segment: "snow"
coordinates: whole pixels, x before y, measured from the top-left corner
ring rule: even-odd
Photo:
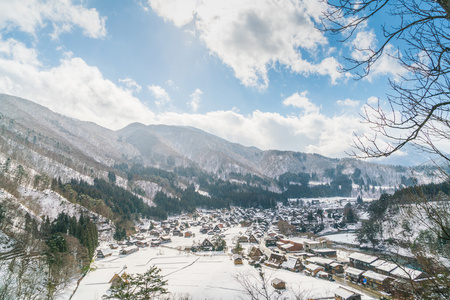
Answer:
[[[188,253],[181,250],[183,247],[202,242],[208,235],[199,234],[200,227],[192,227],[189,229],[197,235],[192,238],[173,236],[172,242],[160,247],[141,248],[139,251],[126,256],[118,255],[118,250],[113,250],[113,255],[103,259],[96,259],[93,268],[83,279],[74,295],[72,300],[99,299],[109,288],[109,280],[117,273],[124,271],[130,274],[144,273],[150,266],[154,265],[161,269],[161,273],[168,282],[168,290],[176,297],[189,295],[193,299],[238,299],[243,297],[243,289],[235,276],[244,276],[253,280],[258,277],[256,269],[245,261],[243,265],[235,265],[229,252],[210,252]],[[334,296],[333,291],[339,288],[339,284],[325,280],[307,276],[302,273],[296,273],[285,270],[262,267],[270,283],[273,278],[278,278],[286,282],[287,289],[281,295],[289,299],[302,292],[307,292],[308,296],[321,297],[329,297]],[[236,239],[245,228],[239,227],[232,227],[223,232],[229,249],[234,248]],[[242,243],[245,254],[254,244]],[[362,299],[373,299],[365,294]]]
[[[356,239],[357,237],[356,233],[338,233],[340,234],[335,234],[323,236],[325,237],[329,240],[338,243],[342,243],[355,245],[359,245],[359,243]]]

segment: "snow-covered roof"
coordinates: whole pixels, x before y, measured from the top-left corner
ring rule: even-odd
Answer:
[[[364,272],[363,276],[369,278],[379,281],[383,282],[385,279],[389,277],[385,275],[377,273],[371,270]]]
[[[420,271],[416,270],[406,267],[397,267],[397,268],[392,271],[391,270],[391,275],[400,277],[406,279],[410,279],[414,280],[418,278],[423,273]]]
[[[364,270],[362,270],[355,268],[349,267],[345,270],[345,274],[346,273],[356,276],[360,276],[363,272],[364,274]]]
[[[384,260],[379,259],[377,260],[370,265],[375,268],[386,272],[390,272],[396,268],[397,268],[398,265]]]
[[[346,299],[354,295],[359,295],[359,294],[353,291],[343,287],[340,287],[334,291],[335,295],[337,295],[343,298],[344,299]]]
[[[365,254],[357,252],[353,252],[349,257],[351,259],[357,260],[360,261],[367,263],[372,263],[378,259],[378,257]]]
[[[324,268],[320,266],[312,263],[305,265],[305,268],[311,271],[314,271],[318,269],[322,269]]]

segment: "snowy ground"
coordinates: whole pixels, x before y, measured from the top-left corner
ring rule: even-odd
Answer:
[[[357,235],[353,232],[354,233],[343,233],[328,235],[323,236],[325,237],[332,242],[349,244],[355,245],[359,245],[359,243],[356,239]]]
[[[235,266],[229,253],[219,252],[220,253],[206,252],[191,254],[175,249],[182,246],[191,246],[194,240],[198,242],[203,240],[206,236],[198,233],[199,228],[190,229],[197,234],[194,238],[172,237],[173,242],[166,245],[174,249],[164,247],[150,248],[142,248],[138,252],[125,256],[119,256],[116,251],[111,258],[97,259],[94,270],[88,273],[82,281],[72,299],[77,300],[99,299],[109,288],[109,281],[115,273],[119,273],[126,265],[126,273],[144,273],[151,265],[155,265],[162,270],[162,274],[168,282],[168,290],[177,298],[186,295],[190,295],[192,299],[236,299],[244,297],[241,285],[236,279],[237,274],[251,277],[257,275],[256,270],[245,261],[243,265]],[[301,273],[294,273],[289,271],[264,268],[267,278],[279,278],[287,282],[287,288],[282,295],[287,299],[295,298],[295,294],[306,293],[311,297],[317,297],[334,296],[333,291],[339,287],[338,283],[328,281],[307,276]],[[235,227],[228,229],[225,233],[225,238],[229,247],[234,247],[233,241],[245,228]],[[64,295],[63,299],[68,299],[70,295]],[[373,299],[365,295],[362,299]],[[251,245],[245,244],[243,246],[247,248]]]

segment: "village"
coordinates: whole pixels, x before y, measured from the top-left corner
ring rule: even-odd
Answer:
[[[288,230],[299,229],[303,226],[324,227],[324,231],[343,232],[358,227],[358,221],[341,229],[330,221],[344,218],[344,207],[348,207],[347,203],[352,203],[355,214],[363,215],[354,199],[323,199],[311,202],[305,207],[298,207],[298,201],[293,202],[287,207],[280,206],[275,210],[233,208],[212,211],[198,210],[195,214],[178,216],[162,222],[143,220],[136,224],[136,234],[121,242],[103,241],[97,252],[97,257],[92,271],[86,275],[75,292],[73,299],[82,299],[86,293],[92,293],[92,289],[100,277],[104,280],[93,293],[101,297],[111,285],[120,284],[124,273],[142,272],[145,266],[153,264],[161,268],[169,283],[168,290],[179,297],[185,293],[195,299],[231,299],[242,293],[243,287],[235,279],[241,276],[250,276],[257,286],[258,282],[255,270],[261,268],[269,275],[268,288],[287,299],[294,298],[301,294],[308,299],[377,299],[383,296],[398,295],[408,293],[405,282],[425,280],[423,273],[352,248],[334,243],[325,236],[320,236],[312,233],[294,234]],[[313,215],[314,221],[307,221],[311,211],[319,211],[323,217]],[[209,274],[206,282],[201,279],[202,275]],[[190,285],[196,277],[200,281]],[[212,287],[213,283],[220,286]]]

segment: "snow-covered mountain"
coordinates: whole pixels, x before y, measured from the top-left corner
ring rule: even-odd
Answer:
[[[422,182],[429,182],[435,180],[432,168],[424,167],[413,169],[397,166],[376,164],[353,159],[334,159],[315,154],[273,150],[264,151],[253,147],[247,147],[230,142],[195,128],[178,126],[131,124],[121,130],[113,131],[89,122],[84,122],[55,113],[50,110],[31,101],[7,95],[0,95],[0,152],[3,157],[10,157],[39,173],[44,173],[51,177],[64,175],[67,180],[71,173],[64,174],[64,169],[68,168],[86,176],[104,176],[114,165],[122,163],[141,163],[146,166],[152,166],[170,171],[177,166],[187,167],[194,166],[223,179],[228,179],[231,173],[250,174],[273,179],[287,172],[315,174],[318,181],[326,182],[325,170],[340,168],[343,174],[352,175],[359,169],[361,178],[377,182],[379,186],[398,186],[403,178],[415,176]]]

